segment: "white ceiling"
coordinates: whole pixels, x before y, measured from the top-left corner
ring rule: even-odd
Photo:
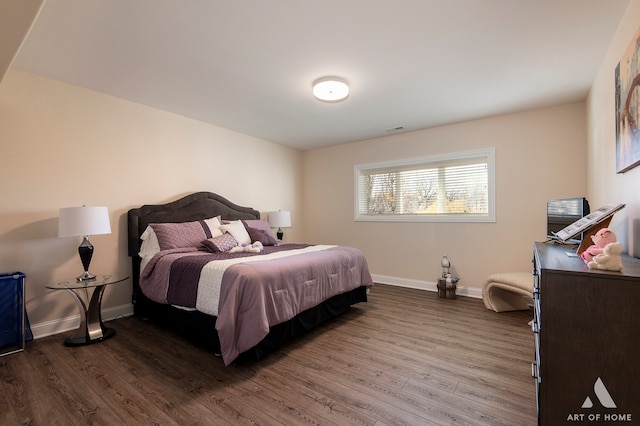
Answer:
[[[13,64],[17,68],[171,112],[302,150],[389,135],[397,126],[409,131],[566,102],[584,100],[629,0],[186,0],[48,0]],[[335,75],[347,80],[352,88],[347,101],[333,105],[314,100],[310,84],[319,77]]]

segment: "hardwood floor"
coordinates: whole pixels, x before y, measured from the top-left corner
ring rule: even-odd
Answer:
[[[29,342],[24,352],[0,358],[0,425],[66,425],[102,424],[217,425],[257,424],[384,425],[535,425],[535,389],[530,367],[533,356],[533,336],[527,324],[531,316],[527,311],[498,314],[485,309],[481,300],[459,297],[455,299],[438,299],[435,293],[376,284],[367,303],[355,305],[349,313],[299,338],[261,361],[224,367],[220,358],[163,329],[134,317],[118,319],[108,323],[118,331],[111,340],[88,346],[72,348],[63,346],[64,334]]]

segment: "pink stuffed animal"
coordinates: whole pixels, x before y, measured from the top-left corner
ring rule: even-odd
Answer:
[[[591,237],[594,244],[588,247],[581,255],[581,256],[585,263],[588,263],[593,260],[594,257],[603,253],[603,250],[606,245],[617,241],[615,233],[608,228],[602,228],[596,232],[596,234]]]

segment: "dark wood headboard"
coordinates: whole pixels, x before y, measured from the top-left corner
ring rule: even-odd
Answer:
[[[175,201],[164,204],[152,205],[145,205],[128,211],[128,253],[132,260],[132,276],[134,292],[133,301],[135,307],[136,299],[140,298],[139,280],[140,270],[140,259],[138,255],[141,244],[140,237],[150,223],[175,223],[186,222],[211,218],[219,215],[223,220],[260,219],[260,213],[252,208],[236,205],[220,195],[209,192],[196,192]]]

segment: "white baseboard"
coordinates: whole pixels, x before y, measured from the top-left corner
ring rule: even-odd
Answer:
[[[52,321],[48,321],[43,323],[31,324],[31,329],[34,339],[36,339],[78,329],[80,326],[80,314],[74,316]],[[133,304],[128,304],[102,310],[102,318],[105,322],[114,319],[133,315]]]
[[[409,279],[372,274],[373,282],[384,284],[430,291],[437,292],[437,283],[433,282]],[[456,288],[456,295],[475,298],[482,298],[482,289],[457,285]]]

